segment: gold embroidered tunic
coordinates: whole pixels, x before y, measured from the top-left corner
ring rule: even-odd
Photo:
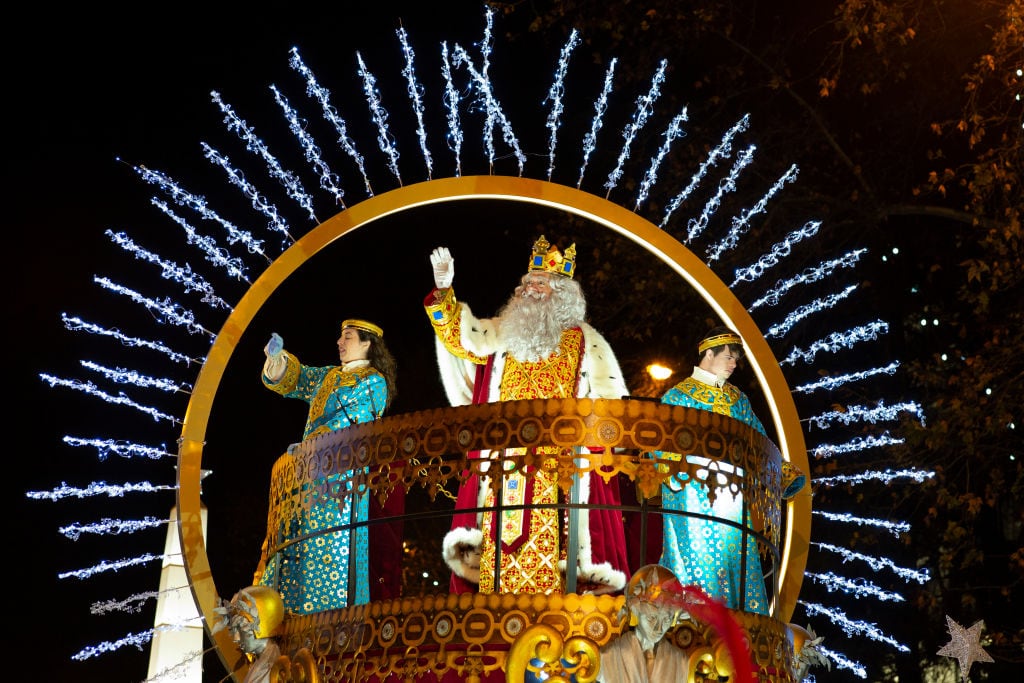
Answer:
[[[565,548],[560,536],[559,511],[554,509],[504,509],[501,514],[500,532],[502,564],[497,592],[548,592],[562,590],[562,580],[558,562],[565,559]],[[537,362],[522,362],[510,357],[506,359],[501,382],[501,400],[568,397],[574,394],[581,353],[582,333],[577,327],[563,332],[559,351]],[[542,466],[529,477],[520,472],[507,475],[504,483],[503,504],[508,507],[558,503],[559,492],[554,457],[544,459]],[[483,539],[480,570],[480,592],[494,592],[495,532],[495,514],[485,514],[482,521]],[[489,489],[484,504],[492,507],[495,503],[493,491]],[[555,449],[539,449],[543,453],[555,453]],[[516,453],[523,454],[523,449],[515,449]]]

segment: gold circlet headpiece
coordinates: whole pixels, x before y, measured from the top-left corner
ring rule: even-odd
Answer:
[[[732,332],[709,337],[701,341],[698,348],[698,353],[702,354],[705,350],[724,345],[736,345],[742,347],[743,343],[739,335]]]
[[[368,332],[374,334],[383,339],[383,331],[381,327],[367,321],[356,319],[347,319],[342,324],[342,329],[350,327]]]
[[[574,243],[562,254],[557,247],[552,246],[542,234],[534,244],[528,272],[543,271],[572,279],[575,272],[576,248]]]

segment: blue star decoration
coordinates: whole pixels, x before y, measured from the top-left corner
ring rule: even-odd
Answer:
[[[995,662],[989,654],[980,646],[980,636],[984,623],[981,619],[966,630],[947,615],[946,618],[951,640],[938,651],[938,655],[956,658],[959,662],[963,683],[967,683],[969,671],[973,662]]]

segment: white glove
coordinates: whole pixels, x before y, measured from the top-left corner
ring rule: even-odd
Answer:
[[[445,289],[451,286],[454,276],[454,260],[447,247],[438,247],[431,253],[430,258],[433,270],[435,285],[437,289]]]
[[[271,340],[265,345],[264,352],[268,359],[275,360],[280,357],[283,349],[283,339],[276,333],[272,333]]]

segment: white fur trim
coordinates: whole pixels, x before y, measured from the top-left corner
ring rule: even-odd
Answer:
[[[623,572],[613,569],[609,562],[605,562],[597,565],[584,565],[581,563],[578,569],[578,578],[591,583],[595,583],[607,586],[616,591],[623,590],[626,585],[626,578]]]
[[[480,576],[479,564],[482,540],[482,530],[460,527],[450,530],[444,537],[442,547],[444,560],[450,569],[458,576],[473,583],[479,584]]]
[[[622,372],[615,355],[607,341],[598,331],[585,322],[581,327],[584,334],[584,353],[579,395],[591,398],[619,399],[629,394]]]
[[[442,341],[435,335],[436,358],[441,380],[450,405],[455,406],[468,405],[472,403],[473,389],[473,384],[475,377],[475,365],[448,352]]]

